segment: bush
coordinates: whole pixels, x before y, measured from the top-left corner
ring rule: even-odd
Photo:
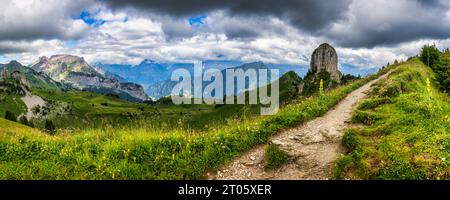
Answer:
[[[278,145],[273,144],[269,144],[266,149],[265,154],[265,168],[266,170],[270,170],[275,169],[288,162],[288,155],[277,146]]]
[[[352,129],[348,129],[350,130],[347,130],[342,139],[342,143],[350,152],[354,150],[361,144],[361,140],[356,134],[356,130]]]
[[[361,79],[361,76],[357,75],[359,76],[354,76],[350,74],[344,74],[341,78],[341,84],[346,84],[352,81]]]
[[[391,83],[393,84],[389,85],[383,93],[382,96],[385,97],[395,97],[399,96],[402,91],[401,88],[401,84],[399,83]]]
[[[16,122],[17,121],[17,117],[16,116],[13,112],[7,111],[6,110],[4,117],[5,119]]]
[[[19,122],[24,125],[28,125],[29,123],[27,117],[24,115],[23,115],[19,118]]]
[[[53,134],[55,134],[56,130],[54,125],[52,121],[50,120],[46,120],[45,123],[45,129],[48,133]]]
[[[352,119],[351,119],[353,123],[361,123],[370,125],[372,124],[379,119],[379,117],[372,113],[367,111],[355,110],[352,116]]]
[[[334,81],[331,78],[331,74],[326,71],[320,72],[316,74],[310,71],[309,70],[305,77],[304,81],[304,85],[302,93],[303,95],[308,96],[318,93],[320,89],[320,83],[321,81],[323,86],[324,91],[328,91],[328,90],[337,86],[338,84]]]

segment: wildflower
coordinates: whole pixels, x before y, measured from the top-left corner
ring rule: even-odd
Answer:
[[[323,85],[323,79],[320,79],[319,91],[319,95],[322,96],[324,95],[323,88],[324,90]]]
[[[426,85],[428,94],[431,94],[431,86],[429,78],[427,78],[426,81]]]

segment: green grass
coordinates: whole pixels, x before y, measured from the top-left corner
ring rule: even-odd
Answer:
[[[99,128],[90,128],[69,132],[61,132],[53,137],[36,130],[27,128],[18,124],[16,128],[8,128],[15,124],[0,122],[0,179],[202,179],[207,171],[213,170],[228,162],[241,153],[256,145],[266,143],[269,137],[282,129],[291,127],[324,114],[348,94],[376,77],[375,75],[332,90],[323,97],[314,96],[283,106],[276,115],[270,116],[249,115],[245,117],[241,109],[253,110],[252,108],[223,106],[218,108],[202,105],[154,108],[161,112],[167,114],[182,111],[193,110],[191,115],[185,115],[186,121],[171,122],[166,124],[167,128],[153,128],[154,122],[138,119],[135,125],[117,127],[112,125],[105,125]],[[99,112],[114,114],[140,106],[140,104],[133,105],[103,96],[92,95],[85,93],[51,93],[47,94],[36,92],[46,98],[59,99],[68,102],[72,99],[78,99],[74,103],[75,108],[84,111],[84,115]],[[185,129],[185,123],[189,123],[190,119],[198,120],[198,126],[212,124],[217,124],[211,127]],[[100,104],[106,102],[111,106],[111,110],[105,108],[100,111],[90,110],[89,105],[93,102]],[[223,114],[223,116],[213,116],[218,114]],[[87,95],[80,99],[80,95]]]
[[[150,132],[163,130],[167,132],[176,131],[198,131],[213,130],[222,127],[225,121],[232,121],[237,123],[253,116],[259,115],[260,111],[260,105],[220,105],[216,106],[212,105],[173,105],[172,102],[153,105],[149,105],[141,103],[134,103],[122,100],[112,96],[96,94],[92,92],[80,91],[69,91],[53,90],[45,88],[33,88],[33,93],[44,98],[46,100],[53,103],[51,108],[46,109],[52,111],[44,117],[52,120],[58,129],[67,129],[84,130],[97,129],[106,127],[124,128],[122,127],[141,129],[143,128]],[[280,89],[280,100],[282,104],[288,102],[297,97],[298,93],[296,86],[301,80],[294,72],[289,72],[281,77],[280,85],[284,85]],[[38,127],[43,129],[45,119],[41,117],[32,121]]]
[[[0,94],[0,117],[4,117],[5,112],[8,111],[12,112],[17,116],[26,112],[26,106],[21,99],[22,98],[18,95],[13,94],[9,95],[4,94]]]
[[[450,101],[448,96],[436,89],[435,85],[427,88],[426,79],[434,80],[434,73],[416,58],[397,66],[387,80],[378,82],[370,94],[370,98],[362,102],[353,114],[352,121],[356,123],[361,123],[366,125],[362,128],[348,130],[344,136],[342,143],[348,149],[348,153],[337,161],[335,168],[335,178],[378,179],[450,179]]]
[[[272,170],[278,168],[283,165],[287,163],[289,158],[286,152],[282,151],[278,146],[273,144],[269,144],[266,148],[265,153],[265,169],[268,170]]]
[[[235,115],[242,106],[229,107],[226,109],[217,109],[212,105],[149,105],[141,103],[134,103],[119,99],[113,96],[95,94],[95,93],[83,91],[70,91],[66,92],[58,90],[37,89],[33,92],[48,101],[59,102],[64,102],[73,110],[71,113],[60,116],[50,117],[55,123],[58,128],[71,128],[87,130],[111,126],[119,128],[124,127],[145,128],[149,131],[159,130],[164,129],[165,131],[195,129],[204,129],[205,125],[214,126],[213,124],[223,123],[223,119]],[[219,111],[222,115],[218,115]]]

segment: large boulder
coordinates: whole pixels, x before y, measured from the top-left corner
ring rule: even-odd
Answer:
[[[326,43],[325,43],[319,46],[313,53],[311,59],[311,71],[315,74],[326,71],[330,74],[332,80],[337,81],[335,82],[340,82],[340,78],[341,74],[338,69],[338,56],[335,49],[330,45]]]

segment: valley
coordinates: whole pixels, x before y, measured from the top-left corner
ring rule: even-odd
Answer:
[[[444,179],[448,178],[448,156],[449,110],[448,97],[438,89],[439,82],[430,83],[436,73],[415,56],[404,62],[398,62],[364,78],[342,75],[337,68],[324,67],[329,70],[312,70],[303,77],[292,71],[286,72],[277,80],[280,86],[280,110],[274,115],[264,116],[260,114],[261,104],[209,105],[205,104],[174,105],[167,96],[156,100],[135,101],[120,96],[126,91],[116,92],[122,82],[115,78],[122,76],[100,72],[77,57],[68,57],[78,64],[69,65],[74,74],[99,80],[116,82],[111,88],[81,79],[64,80],[65,74],[58,71],[63,64],[48,64],[36,71],[17,62],[11,62],[1,66],[2,76],[0,83],[0,111],[6,119],[0,118],[0,179],[214,179]],[[256,62],[240,65],[235,68],[268,68],[265,64]],[[398,163],[409,170],[399,172]],[[446,62],[447,54],[443,53],[442,62]],[[428,137],[426,133],[434,133],[433,137]],[[411,133],[404,139],[405,131]],[[328,62],[334,67],[338,63]],[[417,104],[413,103],[411,99],[417,100]],[[421,130],[415,127],[420,124]]]

